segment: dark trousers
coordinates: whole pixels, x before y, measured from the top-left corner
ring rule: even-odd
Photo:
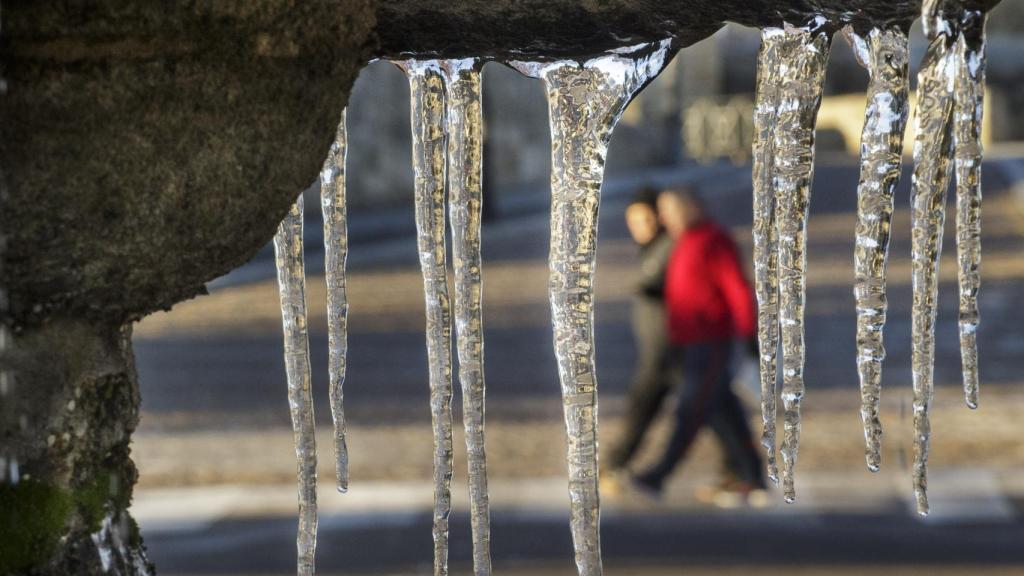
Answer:
[[[657,464],[640,476],[645,482],[660,487],[676,466],[684,457],[703,426],[708,424],[719,437],[727,454],[727,461],[734,475],[740,480],[759,486],[764,484],[762,466],[742,403],[731,387],[732,376],[730,366],[732,342],[695,343],[683,347],[682,367],[683,377],[676,414],[675,428],[663,455]]]
[[[680,378],[678,363],[668,342],[665,326],[664,307],[660,300],[641,296],[635,299],[632,312],[632,327],[637,350],[637,361],[627,398],[625,424],[622,434],[610,452],[608,464],[611,469],[624,469],[636,453],[669,392],[676,387]]]
[[[678,387],[682,377],[682,358],[685,351],[669,344],[665,323],[665,313],[661,299],[638,296],[634,302],[632,312],[632,327],[637,350],[637,361],[627,399],[624,429],[617,443],[613,445],[608,458],[609,469],[625,469],[641,446],[647,432],[657,416],[667,396]],[[737,475],[738,465],[733,456],[736,451],[728,448],[734,437],[730,423],[718,414],[712,414],[708,419],[708,425],[718,437],[723,446],[724,457],[723,468],[730,474]]]

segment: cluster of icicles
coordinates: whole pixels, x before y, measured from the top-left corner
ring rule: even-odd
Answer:
[[[484,445],[484,387],[480,249],[482,117],[480,73],[484,60],[409,60],[395,62],[410,79],[417,242],[424,283],[431,414],[434,438],[434,574],[446,575],[452,468],[452,310],[447,275],[445,224],[450,224],[453,247],[455,335],[466,432],[475,574],[490,574],[488,497]],[[571,528],[579,574],[601,575],[597,438],[597,386],[594,355],[593,296],[599,202],[607,147],[616,121],[633,97],[664,68],[675,52],[671,39],[612,51],[585,61],[509,62],[517,71],[545,82],[552,141],[551,214],[549,297],[567,435]],[[795,500],[794,473],[800,434],[800,405],[803,394],[806,225],[813,170],[814,129],[832,37],[828,23],[819,19],[808,26],[764,29],[758,67],[753,176],[755,285],[758,302],[764,445],[771,480],[779,482],[776,454],[776,397],[777,355],[780,344],[784,419],[782,482],[786,501]],[[980,134],[983,87],[984,13],[967,11],[950,19],[929,0],[923,9],[929,45],[920,73],[912,205],[913,283],[914,486],[919,513],[927,513],[926,485],[938,268],[947,182],[955,164],[963,377],[967,404],[976,407],[978,388],[976,352],[981,147]],[[855,255],[858,364],[868,468],[878,470],[881,433],[879,409],[883,327],[886,313],[885,274],[894,192],[901,170],[902,139],[909,113],[907,32],[901,27],[846,33],[871,78],[864,126]],[[305,303],[302,234],[303,207],[301,196],[281,225],[275,240],[283,319],[288,392],[299,464],[298,574],[313,574],[316,537],[316,458]],[[347,347],[345,162],[346,134],[344,114],[321,177],[328,296],[330,395],[335,428],[338,489],[348,489],[348,464],[342,396]]]

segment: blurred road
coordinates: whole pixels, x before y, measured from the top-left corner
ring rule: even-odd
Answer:
[[[721,510],[697,506],[687,499],[698,479],[676,480],[664,501],[656,504],[633,497],[605,498],[602,519],[603,553],[611,573],[646,574],[648,569],[625,569],[632,566],[675,566],[677,570],[712,566],[819,567],[886,567],[877,573],[888,574],[900,566],[971,566],[970,571],[998,568],[1010,575],[1012,567],[1024,567],[1024,550],[1018,544],[1024,535],[1019,506],[994,489],[997,485],[1011,486],[1021,481],[986,472],[933,473],[934,489],[945,496],[935,501],[936,514],[925,522],[914,517],[910,500],[897,496],[907,479],[891,473],[862,479],[852,491],[848,475],[811,473],[802,477],[803,506],[782,505],[778,499],[765,509]],[[153,559],[164,573],[213,574],[287,573],[294,567],[294,486],[223,486],[197,490],[142,491],[136,498],[134,513],[140,519]],[[430,573],[430,488],[422,482],[395,482],[358,486],[349,494],[341,495],[322,485],[318,570],[322,572]],[[526,481],[492,483],[492,551],[497,573],[526,566],[545,569],[547,574],[573,574],[564,478],[539,478]],[[455,484],[450,558],[454,574],[472,573],[465,484]],[[948,497],[955,486],[958,497]]]
[[[884,393],[885,454],[882,474],[871,475],[863,469],[855,362],[852,256],[857,166],[849,161],[818,162],[810,228],[805,421],[795,507],[774,503],[765,510],[724,512],[697,506],[690,495],[697,484],[710,479],[717,461],[713,444],[703,438],[662,504],[606,500],[602,534],[610,574],[676,574],[681,564],[701,575],[719,567],[769,566],[768,571],[805,567],[799,574],[864,573],[944,573],[895,569],[907,565],[971,565],[970,573],[1023,574],[1024,449],[1018,421],[1024,407],[1024,308],[1016,304],[1024,281],[1024,205],[1009,191],[1010,178],[1024,163],[999,160],[987,164],[980,346],[983,385],[980,410],[968,411],[961,401],[952,210],[948,211],[939,313],[932,483],[934,519],[921,523],[909,508],[910,382],[909,173],[899,189],[890,267]],[[251,263],[211,285],[212,294],[143,320],[134,334],[144,410],[134,450],[141,474],[135,509],[154,559],[164,574],[290,573],[294,560],[294,455],[291,445],[272,254],[265,250]],[[329,445],[323,269],[315,202],[307,202],[310,326],[321,453],[321,544],[318,555],[321,572],[429,573],[430,434],[421,291],[410,208],[354,215],[350,280],[350,362],[345,391],[352,453],[353,492],[342,497],[333,492]],[[546,298],[547,215],[543,191],[516,198],[508,217],[484,227],[485,314],[488,391],[488,452],[494,514],[493,542],[496,567],[502,573],[571,574],[561,417]],[[634,356],[628,320],[634,250],[621,220],[632,187],[645,182],[694,184],[706,198],[712,214],[729,227],[750,255],[750,167],[688,167],[609,181],[603,199],[596,313],[603,441],[615,435]],[[452,564],[465,569],[470,559],[463,487],[455,488]],[[456,431],[456,483],[464,476],[464,444]],[[386,235],[374,235],[373,227],[394,229]],[[355,224],[364,215],[373,225]]]
[[[166,414],[230,424],[255,418],[280,423],[287,421],[279,316],[272,258],[263,256],[219,282],[212,295],[176,306],[173,312],[155,314],[138,325],[135,340],[145,413],[154,425]],[[428,417],[421,286],[413,237],[362,239],[351,245],[349,369],[345,392],[355,419],[364,407],[412,406],[418,418]],[[557,398],[557,376],[551,348],[546,293],[547,214],[541,209],[484,227],[485,323],[489,410],[500,412],[505,402]],[[850,163],[819,166],[815,182],[810,232],[807,326],[807,404],[813,404],[816,389],[856,390],[852,259],[857,168]],[[978,333],[983,382],[1013,384],[1019,381],[1024,350],[1023,311],[1016,303],[1024,275],[1024,219],[996,170],[989,169],[987,179],[984,227],[983,287],[980,299],[982,325]],[[603,399],[621,395],[628,383],[634,353],[627,321],[634,253],[621,218],[630,188],[620,184],[608,192],[603,202],[597,278],[597,357]],[[890,312],[886,332],[885,385],[891,390],[907,390],[910,381],[909,180],[906,176],[898,194],[889,277]],[[688,168],[660,176],[661,183],[694,182],[707,198],[711,213],[734,230],[737,239],[749,254],[750,216],[749,167],[714,166]],[[939,385],[958,385],[961,377],[956,326],[955,250],[950,216],[947,228],[940,297],[936,376]],[[326,331],[319,222],[311,218],[307,255],[312,357],[318,406],[327,407]],[[329,422],[327,410],[319,410],[320,422]]]

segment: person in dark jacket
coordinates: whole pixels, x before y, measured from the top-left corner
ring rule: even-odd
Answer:
[[[632,328],[637,350],[637,360],[630,388],[627,396],[624,429],[610,450],[601,483],[602,493],[614,496],[621,491],[620,479],[642,444],[647,433],[669,394],[677,386],[680,379],[680,351],[669,344],[664,298],[665,269],[676,242],[660,223],[657,211],[658,190],[648,187],[639,189],[624,213],[629,234],[639,247],[639,266],[632,306]],[[728,440],[728,424],[712,415],[709,424],[724,445]],[[723,479],[735,478],[734,465],[727,457],[723,463]]]
[[[756,306],[752,290],[743,272],[736,247],[729,234],[705,215],[702,204],[693,193],[683,190],[663,192],[658,198],[658,214],[668,233],[677,239],[665,271],[664,297],[667,314],[668,339],[672,346],[681,350],[683,379],[677,406],[675,428],[663,455],[654,466],[633,478],[634,485],[649,493],[660,493],[665,481],[684,456],[702,427],[717,421],[715,428],[725,447],[733,474],[720,488],[722,495],[732,495],[746,500],[763,497],[764,473],[742,402],[732,389],[731,356],[734,340],[752,341],[756,332]]]
[[[650,188],[641,188],[625,211],[626,224],[631,236],[639,247],[639,269],[632,305],[632,328],[637,350],[637,359],[628,395],[624,430],[609,454],[608,467],[612,473],[624,470],[636,453],[665,399],[679,377],[672,365],[667,336],[664,301],[664,274],[674,242],[659,223],[656,210],[657,190]],[[613,492],[616,487],[605,484]]]

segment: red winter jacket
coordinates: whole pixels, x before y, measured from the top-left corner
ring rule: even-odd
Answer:
[[[736,246],[726,232],[710,221],[706,220],[683,233],[672,253],[666,270],[665,293],[670,339],[675,345],[753,337],[756,329],[756,310],[754,296],[740,264]]]

